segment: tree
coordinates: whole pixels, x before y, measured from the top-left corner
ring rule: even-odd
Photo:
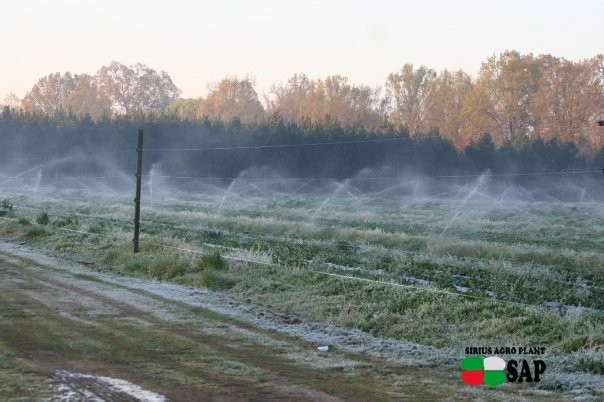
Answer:
[[[111,114],[111,102],[105,94],[98,89],[97,80],[91,76],[84,74],[74,76],[75,88],[67,95],[62,103],[62,108],[67,112],[81,116],[87,115],[96,120]]]
[[[187,120],[195,120],[200,118],[198,113],[203,103],[203,98],[199,98],[195,99],[177,99],[173,101],[166,107],[165,112],[166,114],[173,115],[180,119]]]
[[[270,96],[265,98],[267,106],[267,113],[271,115],[278,114],[286,123],[294,122],[298,123],[307,111],[303,111],[306,99],[311,89],[311,80],[304,74],[295,74],[283,85],[273,85],[270,92]]]
[[[473,86],[470,76],[461,70],[454,72],[443,70],[430,84],[426,96],[424,116],[425,125],[432,129],[437,129],[443,137],[450,139],[458,150],[462,149],[466,146],[468,142],[464,135],[464,129],[465,123],[463,113],[464,105]]]
[[[17,109],[21,107],[21,99],[18,98],[15,94],[11,92],[4,99],[2,103],[3,106],[7,106],[11,109]]]
[[[218,84],[211,86],[210,92],[204,101],[199,104],[198,117],[208,116],[211,119],[219,120],[226,123],[230,123],[236,120],[245,124],[260,123],[264,117],[264,111],[254,87],[254,81],[252,77],[247,77],[240,80],[235,77],[222,79]]]
[[[181,92],[174,84],[168,74],[163,71],[158,72],[140,63],[128,66],[115,61],[108,66],[104,66],[98,71],[99,87],[111,102],[113,110],[119,113],[131,114],[151,111],[156,112],[161,112],[174,100],[178,98]]]
[[[267,109],[270,114],[280,114],[284,121],[300,123],[306,120],[312,122],[335,121],[345,127],[362,126],[369,130],[377,129],[383,121],[383,117],[380,113],[380,90],[363,85],[353,85],[349,83],[347,77],[336,75],[326,77],[325,80],[310,80],[305,75],[297,74],[290,78],[285,85],[273,86],[270,96],[267,100]]]
[[[324,82],[325,102],[326,114],[346,127],[362,125],[369,130],[374,130],[379,126],[382,120],[377,111],[377,106],[379,103],[379,89],[374,90],[365,85],[350,85],[347,78],[339,75],[327,77]]]
[[[415,134],[423,131],[427,131],[428,127],[425,126],[424,119],[425,104],[430,85],[436,77],[436,73],[432,70],[424,66],[414,69],[412,64],[405,64],[400,71],[389,75],[386,82],[386,88],[391,104],[391,111],[389,117],[390,121],[395,124],[408,127],[410,133]]]
[[[497,171],[499,166],[497,158],[497,151],[490,135],[485,133],[477,142],[473,141],[468,144],[465,149],[464,152],[466,156],[478,173],[479,172],[483,172],[489,169],[492,170]]]
[[[110,113],[110,101],[98,90],[95,78],[86,74],[74,75],[68,72],[62,75],[58,72],[41,78],[24,97],[22,105],[25,110],[49,115],[59,111],[82,116],[88,114],[93,118],[97,119]]]
[[[541,56],[540,61],[543,67],[543,73],[539,90],[535,97],[534,115],[536,122],[535,130],[542,138],[549,139],[558,137],[563,141],[573,141],[582,152],[592,154],[598,150],[601,145],[596,130],[596,123],[604,108],[604,56],[600,55],[594,58],[578,62],[574,62],[549,56]]]
[[[483,63],[473,92],[468,98],[465,109],[468,125],[474,136],[487,132],[494,134],[498,143],[522,141],[531,135],[534,128],[534,123],[531,109],[540,81],[540,69],[532,54],[522,55],[515,51],[506,51],[497,57],[493,56]]]
[[[63,109],[63,103],[69,94],[75,90],[76,84],[73,76],[68,72],[63,75],[57,72],[41,78],[23,98],[22,105],[25,110],[49,115]]]

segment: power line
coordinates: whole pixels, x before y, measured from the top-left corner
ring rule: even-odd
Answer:
[[[147,175],[142,176],[149,178],[185,180],[221,180],[260,181],[270,181],[274,182],[279,181],[346,181],[344,180],[357,181],[369,180],[376,181],[402,180],[406,177],[402,176],[366,177],[333,178],[335,177],[286,177],[284,178],[270,177],[263,178],[231,177],[183,176],[159,175]],[[458,175],[426,175],[425,178],[469,178],[480,177],[484,175],[488,177],[526,176],[569,175],[592,174],[601,174],[601,171],[593,170],[585,170],[583,171],[566,171],[544,172],[530,172],[508,173],[489,173]]]
[[[12,161],[31,160],[47,160],[50,158],[46,157],[17,157],[19,158],[14,157],[12,158],[0,158],[0,161]]]
[[[329,145],[341,145],[345,144],[368,143],[380,142],[399,141],[410,141],[413,139],[406,137],[402,137],[400,138],[390,138],[370,139],[362,140],[340,141],[322,142],[310,143],[288,144],[265,145],[251,146],[216,147],[194,148],[144,148],[143,151],[198,151],[221,150],[259,149],[272,148],[286,148],[305,147]]]
[[[586,170],[584,171],[566,171],[544,172],[531,172],[509,173],[493,173],[495,174],[487,173],[480,174],[462,175],[444,175],[430,176],[437,178],[453,178],[476,177],[480,177],[484,175],[487,177],[495,177],[518,176],[536,176],[559,175],[569,175],[590,174],[601,173],[600,171],[590,170]]]
[[[58,162],[62,162],[67,163],[73,162],[73,158],[74,159],[82,160],[88,157],[82,154],[76,154],[71,156],[69,155],[60,156],[58,159],[53,159],[49,156],[43,157],[20,157],[0,158],[0,162],[5,161],[18,161],[22,160],[25,161],[30,160],[47,161],[46,164],[53,164]],[[100,152],[99,155],[105,157],[113,155],[123,154],[132,152],[132,150],[121,150],[123,151]]]

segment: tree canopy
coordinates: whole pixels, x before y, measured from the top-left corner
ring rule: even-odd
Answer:
[[[540,138],[547,141],[555,138],[574,143],[581,153],[593,157],[604,145],[604,137],[596,122],[604,116],[604,58],[601,54],[587,60],[573,61],[549,55],[522,54],[516,51],[507,51],[490,57],[483,63],[477,76],[473,77],[461,70],[436,72],[428,67],[406,64],[386,77],[383,88],[351,83],[347,77],[338,74],[315,79],[303,74],[294,74],[286,82],[273,85],[268,94],[258,95],[253,77],[228,77],[210,86],[206,98],[181,99],[179,90],[165,71],[158,72],[140,63],[128,66],[116,61],[101,67],[96,75],[64,73],[53,73],[41,78],[20,101],[13,93],[2,102],[14,109],[21,107],[28,112],[49,115],[64,113],[81,116],[88,115],[94,120],[110,116],[165,113],[175,118],[188,121],[202,121],[206,119],[228,125],[297,125],[309,133],[316,126],[350,130],[354,132],[370,132],[381,135],[394,128],[407,130],[411,136],[436,133],[448,140],[459,150],[479,141],[487,132],[496,147],[510,146],[521,147],[529,141]]]

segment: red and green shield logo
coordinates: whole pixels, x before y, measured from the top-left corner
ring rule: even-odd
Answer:
[[[471,386],[476,386],[484,383],[485,384],[494,387],[503,383],[506,380],[505,369],[506,364],[504,360],[498,357],[491,356],[484,359],[477,356],[469,356],[462,360],[461,364],[462,370],[462,381]]]

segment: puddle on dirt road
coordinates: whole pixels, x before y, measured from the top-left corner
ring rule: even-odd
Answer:
[[[113,378],[60,370],[55,372],[55,377],[61,382],[56,388],[58,401],[62,402],[79,401],[83,400],[92,402],[127,401],[154,402],[164,402],[168,400],[163,396],[150,391],[145,390],[138,386],[122,379]]]

